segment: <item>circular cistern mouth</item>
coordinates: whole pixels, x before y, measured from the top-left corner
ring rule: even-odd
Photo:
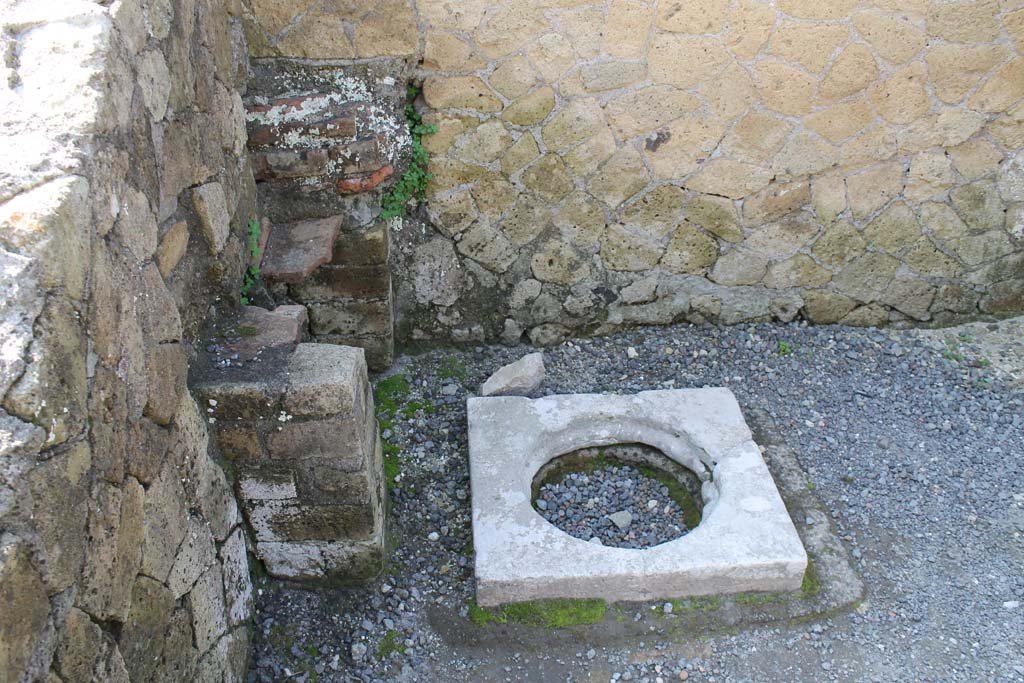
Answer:
[[[583,448],[555,456],[539,469],[532,480],[531,499],[533,508],[544,520],[563,532],[581,540],[605,546],[642,550],[673,541],[686,535],[701,523],[705,503],[701,478],[687,467],[670,458],[657,448],[641,443],[623,443],[605,446]]]

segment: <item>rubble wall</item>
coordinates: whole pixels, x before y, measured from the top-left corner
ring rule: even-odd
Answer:
[[[3,143],[0,147],[0,646],[0,680],[115,681],[242,680],[247,660],[252,594],[242,519],[222,469],[208,457],[207,418],[186,388],[186,374],[202,322],[213,306],[236,301],[245,260],[246,223],[255,216],[255,188],[247,153],[242,93],[247,81],[246,42],[233,9],[220,0],[124,0],[120,2],[14,0],[3,5]]]

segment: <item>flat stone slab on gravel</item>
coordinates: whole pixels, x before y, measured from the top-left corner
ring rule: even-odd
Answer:
[[[482,386],[481,392],[484,397],[496,396],[525,396],[536,390],[544,380],[545,372],[543,353],[539,352],[529,354],[514,362],[500,368],[487,379]]]
[[[786,591],[800,589],[808,556],[732,392],[723,388],[645,391],[635,395],[561,395],[532,400],[518,397],[469,398],[468,414],[473,533],[478,604],[484,606],[551,598],[599,598],[609,601],[642,601],[750,591]],[[647,443],[696,473],[702,479],[705,504],[702,524],[679,540],[640,550],[599,546],[568,535],[541,518],[531,504],[533,478],[542,466],[557,456],[581,449],[625,443]]]

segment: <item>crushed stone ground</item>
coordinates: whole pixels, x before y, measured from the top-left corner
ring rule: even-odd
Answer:
[[[464,401],[492,371],[532,350],[496,346],[434,352],[404,359],[394,371],[409,377],[411,392],[385,439],[400,448],[400,480],[391,495],[394,550],[388,573],[364,589],[311,592],[266,579],[260,582],[250,681],[663,681],[1003,681],[1024,681],[1024,390],[1020,384],[1020,320],[998,326],[931,332],[765,325],[722,328],[683,326],[644,329],[602,338],[575,341],[545,350],[549,376],[539,393],[626,392],[669,387],[728,386],[744,410],[765,409],[797,454],[812,486],[830,514],[868,589],[858,608],[809,622],[768,624],[723,634],[694,633],[666,642],[654,638],[598,647],[581,636],[538,631],[532,642],[495,637],[476,645],[454,636],[454,621],[465,622],[472,594],[472,560]],[[949,352],[950,334],[965,351]],[[999,358],[986,358],[989,349],[1001,349]]]

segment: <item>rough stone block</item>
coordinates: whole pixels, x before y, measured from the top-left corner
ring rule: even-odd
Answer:
[[[315,541],[334,541],[340,539],[365,539],[372,535],[377,516],[372,505],[315,505],[292,501],[250,501],[247,506],[247,515],[256,537],[260,541],[292,542]]]
[[[308,323],[308,315],[305,307],[296,305],[282,305],[271,311],[253,306],[243,306],[239,318],[227,325],[228,331],[237,335],[224,344],[231,352],[238,355],[238,360],[245,362],[252,360],[265,350],[282,348],[293,349],[301,340]]]
[[[646,601],[725,592],[799,590],[808,557],[732,393],[725,389],[648,391],[632,396],[588,395],[554,396],[533,400],[516,397],[469,399],[468,410],[477,600],[482,605],[550,598],[599,598],[611,601]],[[585,447],[612,445],[620,443],[644,443],[659,449],[670,458],[694,471],[703,481],[704,517],[699,526],[678,540],[642,550],[603,547],[570,536],[544,521],[531,505],[533,479],[542,466],[555,457]]]
[[[311,332],[318,337],[332,335],[345,338],[361,338],[391,335],[393,327],[392,301],[388,300],[361,301],[357,300],[328,302],[316,302],[309,304]]]
[[[15,541],[5,542],[0,547],[0,630],[0,679],[11,681],[19,680],[26,669],[49,616],[50,606],[41,577],[31,563],[29,545]]]
[[[372,422],[372,416],[368,418],[364,410],[355,413],[323,420],[315,420],[304,422],[289,422],[280,426],[279,431],[270,432],[267,436],[267,446],[270,457],[292,463],[309,458],[330,461],[341,470],[356,471],[364,465],[366,455],[363,437],[368,421]]]
[[[288,360],[288,389],[283,400],[283,408],[295,417],[319,417],[353,411],[362,407],[368,382],[365,358],[361,349],[331,345],[300,344]]]
[[[227,630],[227,624],[222,571],[219,565],[214,564],[202,574],[186,598],[192,614],[192,624],[196,647],[200,653],[208,651]]]
[[[480,391],[483,396],[521,396],[528,395],[537,389],[543,381],[545,374],[543,353],[533,353],[527,355],[515,362],[504,366],[491,375],[484,383]]]
[[[342,230],[335,241],[331,264],[350,266],[385,265],[389,262],[390,242],[386,221],[378,221],[365,230],[358,231]]]
[[[264,278],[272,282],[298,283],[308,278],[315,269],[331,260],[334,243],[342,226],[342,216],[335,216],[329,218],[274,226],[271,231],[263,261],[261,273]]]
[[[192,190],[192,200],[200,219],[200,224],[210,250],[213,255],[218,255],[223,251],[230,233],[231,214],[227,205],[223,185],[217,181],[200,186]]]
[[[243,529],[236,529],[221,548],[219,555],[221,562],[224,584],[224,592],[229,624],[233,627],[247,624],[253,614],[255,606],[253,588],[250,576],[245,537]]]
[[[391,296],[391,275],[389,266],[385,264],[364,266],[325,266],[316,270],[308,280],[290,288],[290,292],[296,300],[305,302],[330,301],[338,299],[357,299],[362,300],[385,299]]]
[[[237,486],[243,500],[294,500],[298,496],[295,481],[295,477],[291,465],[260,464],[256,466],[246,466],[243,471],[239,474]]]

